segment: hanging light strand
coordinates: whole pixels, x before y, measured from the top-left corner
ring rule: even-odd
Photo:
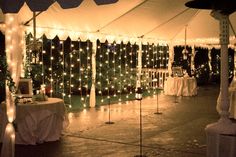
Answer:
[[[84,70],[82,66],[82,62],[81,57],[83,50],[81,46],[81,40],[80,39],[78,40],[79,44],[79,61],[78,59],[79,63],[79,71],[80,69],[79,74],[79,86],[80,96],[80,100],[81,104],[83,104],[84,98],[83,99],[82,86],[82,82],[83,84],[82,80],[83,70]]]
[[[124,64],[125,62],[124,67],[124,73],[125,71],[124,76],[124,81],[123,79],[124,83],[124,88],[126,95],[126,101],[129,97],[129,95],[127,89],[127,80],[126,79],[128,74],[128,70],[127,57],[127,50],[126,46],[128,45],[124,44],[123,50],[124,54]]]
[[[52,44],[52,40],[50,40],[50,69],[49,67],[50,73],[50,97],[52,97],[53,91],[53,67],[52,69],[53,59],[54,59],[52,54],[53,48],[54,50],[54,45]]]
[[[149,43],[144,47],[146,47],[146,51],[145,49],[146,55],[146,89],[148,93],[150,93],[149,86],[149,70],[150,72],[149,65]]]
[[[151,46],[148,42],[148,48],[147,46],[148,52],[148,81],[149,79],[148,84],[148,93],[151,93],[152,81],[151,79],[152,75],[152,68],[151,70],[152,66],[151,67],[152,60],[151,62],[152,56]]]
[[[86,45],[86,52],[87,56],[86,54],[87,59],[86,62],[87,60],[86,65],[86,70],[87,72],[85,76],[87,81],[86,84],[86,104],[84,105],[87,105],[83,107],[86,107],[88,105],[89,107],[89,96],[90,98],[89,92],[89,88],[88,90],[89,86],[89,78],[92,78],[89,76],[91,73],[91,64],[90,49],[90,42],[91,41],[87,40]]]
[[[118,65],[119,69],[119,91],[118,89],[119,97],[119,101],[118,99],[119,103],[120,104],[121,104],[122,98],[121,99],[122,87],[122,82],[121,84],[122,78],[121,70],[122,68],[122,57],[121,59],[122,55],[122,51],[123,51],[122,47],[122,43],[120,43],[119,46],[119,67]]]
[[[156,85],[155,85],[157,89],[158,87],[158,81],[159,83],[158,79],[158,75],[159,77],[158,72],[158,59],[159,61],[158,54],[158,45],[156,45],[156,53],[155,58],[156,56],[155,60],[156,60],[155,66],[156,70],[156,78],[155,76],[156,80]]]
[[[161,62],[160,66],[162,70],[164,67],[164,54],[163,47],[164,46],[160,45],[160,50]],[[161,89],[163,86],[163,76],[164,74],[161,70],[159,80],[160,84],[159,85]]]
[[[117,79],[116,76],[116,59],[115,61],[116,57],[116,53],[117,55],[116,48],[116,44],[114,41],[113,43],[112,49],[113,53],[112,51],[113,57],[113,61],[112,59],[113,65],[113,77],[114,79],[112,87],[113,94],[113,98],[114,97],[118,96],[116,95],[115,84],[115,83]]]
[[[109,56],[110,50],[109,49],[109,45],[108,40],[106,44],[106,49],[107,61],[106,61],[108,69],[107,72],[107,80],[106,78],[107,82],[107,86],[106,90],[107,88],[107,94],[108,92],[107,96],[107,100],[110,101],[110,79],[109,75],[110,65],[110,60]]]
[[[43,44],[44,46],[43,37],[42,35],[41,41],[40,39],[42,45],[41,50],[41,63],[40,61],[41,65],[42,70],[41,68],[42,83],[44,85],[45,82],[44,77],[44,56],[45,50],[44,52],[44,48]]]
[[[138,45],[136,45],[136,43],[135,43],[135,50],[136,52],[135,52],[135,70],[137,71],[135,72],[136,76],[135,76],[136,79],[135,79],[135,84],[138,81],[138,52],[139,52],[139,48],[138,48]],[[140,85],[142,85],[140,84]],[[141,83],[141,82],[140,82]],[[136,86],[137,86],[137,85]]]
[[[154,94],[156,94],[156,89],[155,82],[154,81],[156,72],[155,71],[155,46],[156,45],[152,44],[152,87],[154,91]]]
[[[133,92],[131,87],[133,87],[133,69],[134,71],[133,66],[133,61],[134,55],[133,57],[134,53],[134,49],[132,44],[130,42],[130,72],[131,70],[130,74],[131,72],[130,81],[130,90],[129,94],[131,95]]]
[[[64,101],[65,93],[65,84],[64,86],[65,82],[65,63],[64,48],[64,42],[62,41],[60,41],[61,49],[60,53],[61,57],[62,61],[61,59],[62,73],[62,82],[61,82],[62,96],[62,97]]]
[[[69,96],[68,94],[69,100],[69,104],[71,107],[71,103],[72,91],[73,83],[72,85],[73,71],[73,66],[74,68],[73,59],[73,52],[74,46],[72,42],[73,41],[70,41],[70,45],[69,58],[69,66],[70,64],[69,71]]]
[[[102,83],[103,79],[102,76],[102,72],[103,64],[102,64],[104,56],[103,57],[102,50],[102,46],[100,41],[99,40],[99,44],[97,48],[98,50],[98,52],[99,56],[98,54],[99,58],[99,66],[98,64],[99,68],[98,67],[99,71],[99,75],[98,73],[99,77],[98,82],[100,88],[99,89],[99,93],[101,97],[101,103],[105,102],[104,101],[103,98]]]

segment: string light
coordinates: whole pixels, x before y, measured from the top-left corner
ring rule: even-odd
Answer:
[[[117,55],[116,48],[116,44],[117,43],[113,42],[112,48],[113,60],[112,58],[113,68],[113,76],[114,80],[112,86],[111,86],[113,93],[113,97],[114,97],[118,96],[116,94],[115,85],[116,79],[117,81],[116,74],[116,59],[115,61],[116,57],[116,53]]]
[[[160,68],[163,69],[164,67],[164,59],[163,46],[160,45],[160,55],[161,59],[160,64]],[[163,76],[162,70],[159,75],[160,76],[159,79],[159,87],[162,88],[163,84],[163,78],[162,80]]]
[[[150,69],[151,71],[150,66],[150,55],[149,42],[146,46],[146,66],[147,70],[146,77],[147,77],[146,86],[147,91],[150,95]]]
[[[130,80],[130,86],[129,84],[130,90],[129,92],[130,96],[133,92],[132,93],[132,88],[130,88],[134,85],[132,84],[133,76],[133,57],[134,59],[133,55],[136,54],[132,52],[135,51],[133,49],[133,45],[130,43],[129,42],[130,48],[130,54],[129,52],[130,56],[130,75],[131,73]]]
[[[119,95],[119,99],[118,100],[120,105],[122,101],[121,95],[122,91],[122,83],[121,85],[122,77],[121,71],[122,69],[122,60],[121,56],[123,55],[121,55],[123,51],[122,46],[123,43],[121,42],[119,45],[120,50],[119,51],[119,67],[118,65],[119,71],[119,90],[118,91]]]
[[[126,95],[126,99],[130,98],[129,97],[129,95],[127,87],[127,80],[126,80],[128,73],[129,75],[128,71],[127,56],[127,47],[126,49],[127,45],[125,44],[124,43],[123,52],[125,53],[124,56],[124,64],[125,62],[124,67],[124,73],[125,71],[124,76],[124,81],[123,79],[124,83],[124,92],[128,93]]]
[[[44,55],[45,51],[44,50],[44,45],[43,47],[44,44],[43,39],[43,35],[39,41],[39,43],[40,41],[42,46],[41,49],[41,61],[40,62],[41,66],[41,70],[42,84],[44,85],[45,80],[44,79]]]
[[[103,102],[103,94],[102,87],[103,71],[104,65],[108,67],[106,75],[105,74],[107,84],[105,88],[108,94],[107,98],[109,101],[112,90],[113,97],[119,97],[119,102],[123,101],[121,95],[124,90],[126,99],[129,99],[131,94],[133,94],[133,91],[131,87],[133,87],[133,80],[137,78],[133,76],[134,68],[136,68],[138,64],[138,52],[136,48],[137,46],[130,43],[126,44],[122,42],[120,44],[116,44],[116,41],[110,44],[106,41],[106,54],[104,57],[103,55],[100,41],[97,47],[99,53],[98,58],[100,62],[97,66],[97,75],[98,80],[97,85],[100,87],[98,92],[101,97],[101,102]],[[65,80],[66,75],[69,75],[69,81],[67,82],[69,85],[69,92],[68,97],[71,105],[72,90],[75,85],[73,84],[74,78],[77,75],[73,73],[76,67],[75,60],[79,63],[79,80],[79,89],[82,103],[86,108],[89,97],[90,72],[91,70],[90,43],[88,39],[87,42],[86,47],[83,51],[81,44],[81,41],[79,40],[79,51],[77,59],[74,55],[75,54],[73,42],[71,41],[70,47],[69,64],[69,69],[65,70],[66,66],[65,67],[66,63],[64,51],[64,42],[62,41],[60,42],[61,48],[60,54],[62,58],[61,65],[63,69],[62,76],[62,81],[60,85],[62,89],[62,97],[66,96],[65,91]],[[150,94],[151,87],[156,87],[152,79],[157,76],[154,69],[158,67],[158,59],[160,64],[160,68],[165,68],[168,59],[167,54],[163,54],[160,46],[159,57],[157,51],[157,46],[148,43],[147,45],[143,45],[143,56],[142,60],[144,69],[146,69],[145,74],[147,79],[143,79],[145,87]],[[54,76],[57,76],[53,72],[54,69],[53,64],[54,60],[57,59],[53,54],[55,47],[52,40],[50,42],[51,46],[50,51],[50,65],[49,69],[50,73],[49,77],[51,90],[50,89],[50,94],[51,98],[53,94],[53,84]],[[42,60],[40,64],[42,64],[42,78],[44,75],[44,65],[43,60],[45,59],[43,47],[42,45]],[[86,63],[82,63],[83,57],[86,57]],[[86,90],[84,99],[83,96],[83,89]],[[117,87],[116,82],[118,82],[118,88],[116,91],[115,88]],[[164,74],[163,76],[158,79],[163,80]],[[121,81],[116,81],[119,77]],[[105,64],[103,62],[105,57]]]
[[[60,53],[61,57],[61,61],[62,71],[62,83],[61,81],[62,96],[63,100],[65,100],[65,95],[66,97],[65,92],[65,61],[64,46],[64,41],[60,41],[61,49]]]
[[[110,62],[110,57],[109,59],[110,53],[109,47],[110,43],[109,45],[108,41],[106,41],[106,55],[107,61],[106,59],[107,69],[108,69],[107,72],[107,79],[106,77],[107,85],[106,89],[107,91],[108,95],[107,98],[109,102],[110,100],[110,76],[109,78],[110,74],[109,76],[110,65],[109,60]]]
[[[69,71],[69,96],[68,94],[69,102],[69,107],[73,106],[72,105],[72,91],[73,83],[72,85],[73,70],[74,66],[73,61],[74,46],[71,40],[70,42],[70,46],[69,61],[69,66],[70,64]]]
[[[50,97],[52,97],[53,89],[53,70],[52,65],[53,61],[52,50],[55,48],[52,44],[52,40],[50,40],[50,66],[49,70],[50,72]]]
[[[100,88],[99,87],[99,92],[101,99],[101,103],[105,102],[104,101],[103,99],[102,88],[102,70],[103,64],[102,63],[103,59],[102,50],[101,43],[99,40],[99,43],[97,47],[98,51],[97,55],[99,58],[98,59],[99,61],[98,70],[99,68],[98,73],[98,77],[96,78],[100,78],[98,80],[98,84]]]
[[[151,48],[152,50],[152,79],[151,77],[152,83],[152,87],[154,91],[154,94],[156,94],[156,88],[154,80],[155,76],[155,46],[153,43]]]
[[[86,64],[86,73],[85,77],[87,81],[86,84],[85,89],[86,87],[86,105],[85,103],[84,106],[85,108],[87,103],[89,103],[89,96],[90,96],[88,92],[89,92],[88,89],[89,82],[89,78],[92,78],[87,75],[91,74],[91,59],[90,54],[91,56],[90,51],[90,42],[91,41],[87,40],[86,45],[86,58],[87,56],[86,61],[87,61]]]
[[[83,51],[82,47],[81,46],[81,41],[79,37],[78,42],[78,51],[79,49],[78,53],[78,57],[77,62],[79,62],[79,68],[78,66],[79,74],[79,90],[78,88],[80,95],[80,100],[81,104],[83,104],[83,100],[84,100],[82,93],[83,95],[82,90],[82,81],[83,69],[82,64],[81,55]]]
[[[154,62],[155,74],[154,79],[155,77],[154,87],[155,85],[155,93],[153,94],[158,94],[156,93],[158,86],[158,46],[156,45],[154,45],[153,53],[154,55]]]

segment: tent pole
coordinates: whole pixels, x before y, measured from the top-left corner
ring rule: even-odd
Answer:
[[[97,45],[97,41],[98,40],[94,39],[92,41],[92,57],[91,59],[92,63],[91,67],[92,65],[92,84],[90,92],[90,107],[95,107],[96,105],[96,93],[95,91],[96,87],[95,89],[96,85],[95,87],[96,83],[96,61]]]
[[[168,67],[168,71],[170,77],[172,73],[172,65],[174,61],[174,48],[172,40],[169,44],[169,56]]]
[[[36,12],[33,12],[33,48],[32,46],[33,50],[33,54],[32,54],[34,57],[34,63],[38,62],[37,61],[37,55],[36,50],[37,50],[36,35]]]
[[[222,14],[220,11],[213,10],[211,14],[216,20],[219,20],[220,26],[220,34],[221,56],[221,72],[220,93],[220,110],[221,108],[220,114],[220,118],[218,122],[207,125],[205,131],[206,129],[207,137],[207,157],[221,157],[226,156],[231,157],[236,156],[236,152],[233,147],[232,144],[235,139],[236,132],[236,128],[235,126],[229,118],[229,107],[228,86],[228,77],[229,73],[228,68],[228,55],[229,33],[229,15]],[[229,150],[227,151],[223,151],[224,150]],[[222,151],[224,152],[223,154]]]
[[[184,26],[185,27],[181,27],[181,29],[179,29],[175,35],[170,39],[173,40],[174,40],[179,33],[181,33],[182,29],[185,28],[186,25],[190,25],[188,24],[199,14],[200,10],[197,10],[197,11],[191,18]],[[150,30],[149,34],[151,32]],[[157,29],[156,27],[155,29]]]
[[[24,24],[25,26],[29,24],[33,19],[35,17],[30,18],[28,21],[27,20]],[[36,17],[42,13],[42,11],[40,12],[39,12],[34,16]]]

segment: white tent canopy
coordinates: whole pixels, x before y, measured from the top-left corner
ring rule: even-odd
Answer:
[[[79,7],[71,9],[62,9],[58,3],[56,2],[48,8],[48,10],[41,12],[37,17],[37,38],[44,34],[50,38],[52,38],[58,35],[60,39],[64,39],[69,36],[75,40],[79,38],[86,39],[94,38],[104,40],[128,41],[135,42],[141,37],[143,37],[143,41],[156,43],[159,42],[172,42],[180,44],[184,44],[184,29],[187,24],[187,43],[204,44],[218,44],[219,28],[218,22],[210,16],[210,10],[205,10],[189,9],[184,4],[189,0],[120,0],[116,3],[108,5],[97,6],[93,0],[85,0]],[[19,13],[22,23],[25,23],[32,18],[32,13],[26,4],[21,9]],[[229,17],[232,24],[232,28],[236,29],[236,12]],[[32,32],[32,27],[33,23],[31,20],[28,24],[27,29]],[[231,38],[234,39],[234,34],[231,28],[230,31]]]
[[[158,43],[162,42],[171,43],[170,49],[174,45],[184,43],[185,37],[185,28],[187,28],[187,44],[219,44],[219,22],[210,16],[210,11],[206,10],[189,9],[184,5],[188,0],[120,0],[116,3],[108,5],[103,5],[99,6],[94,3],[94,0],[84,0],[77,8],[62,10],[60,3],[66,4],[66,0],[43,0],[41,4],[39,0],[12,0],[10,5],[6,0],[0,0],[0,4],[1,8],[8,7],[13,9],[17,8],[15,12],[24,4],[18,14],[7,14],[4,16],[0,12],[0,20],[1,24],[0,29],[4,32],[5,28],[6,42],[6,52],[8,68],[11,74],[13,81],[18,84],[22,67],[20,66],[22,61],[25,43],[22,28],[19,24],[20,22],[28,32],[33,32],[32,12],[24,2],[32,3],[37,7],[45,4],[46,8],[50,6],[46,11],[41,12],[37,12],[37,38],[41,37],[44,33],[48,38],[53,38],[57,35],[61,39],[65,39],[69,36],[73,40],[80,38],[83,40],[90,39],[96,39],[113,41],[136,42],[142,47],[140,40],[141,38],[143,42]],[[10,91],[11,87],[6,88],[6,104],[8,120],[9,122],[6,128],[2,150],[2,156],[14,156],[15,131],[12,123],[16,117],[15,112],[14,98]],[[228,96],[228,58],[227,53],[228,42],[221,43],[223,47],[221,50],[221,82],[222,97],[221,102],[223,107],[222,116],[226,117],[228,106],[227,100]],[[230,33],[231,39],[231,43],[235,44],[235,37],[234,28],[236,28],[236,12],[230,15],[231,26]],[[95,106],[95,79],[93,78],[91,90],[90,105]],[[92,72],[94,77],[96,73],[95,56],[97,50],[94,43],[92,61]],[[142,52],[140,47],[138,54],[138,82],[140,82],[141,70],[141,56]],[[79,4],[80,0],[72,0],[70,2]],[[173,60],[173,50],[169,60]],[[116,2],[116,0],[106,0],[111,2]],[[228,24],[228,20],[224,23]],[[102,2],[105,0],[98,0]],[[233,135],[230,131],[230,135]],[[13,145],[7,145],[8,143]]]

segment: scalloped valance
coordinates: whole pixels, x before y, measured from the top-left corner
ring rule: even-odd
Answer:
[[[84,0],[0,0],[0,7],[3,13],[18,13],[22,6],[23,6],[25,2],[31,10],[32,11],[44,11],[48,9],[53,3],[57,2],[63,9],[74,8],[79,6],[83,1]],[[94,0],[94,2],[98,5],[103,5],[108,4],[115,3],[119,0]]]

